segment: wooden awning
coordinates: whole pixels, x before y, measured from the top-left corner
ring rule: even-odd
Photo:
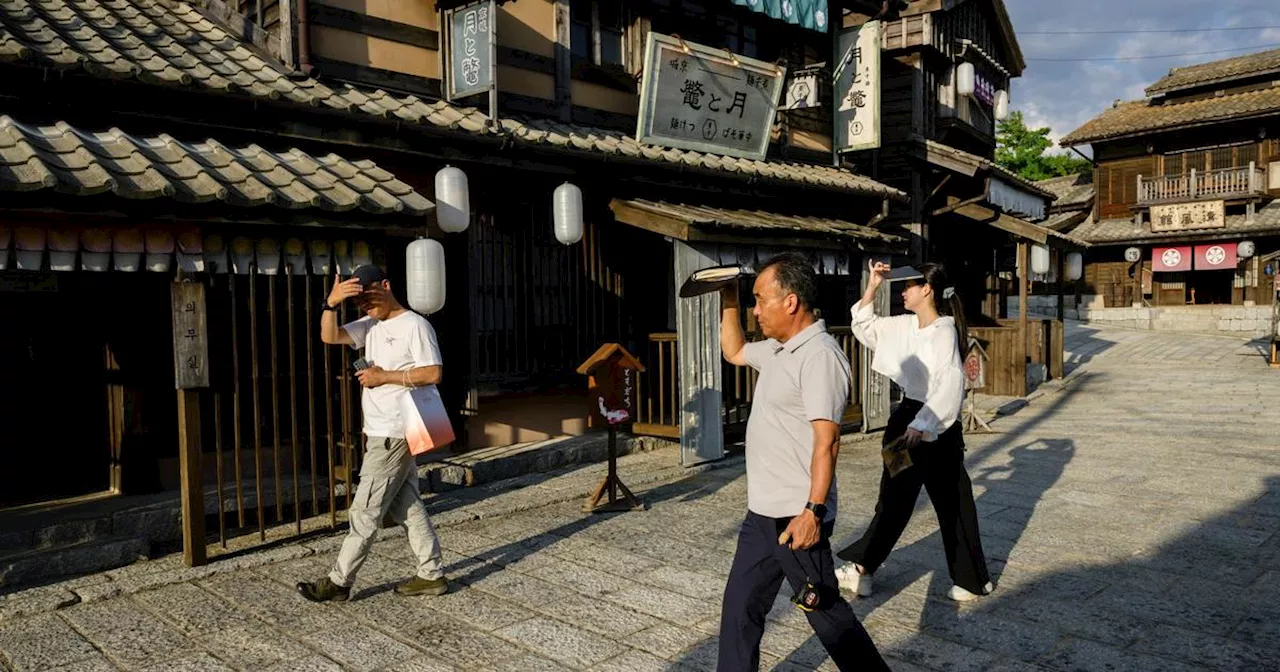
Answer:
[[[883,232],[871,227],[837,219],[783,214],[754,210],[728,209],[636,199],[613,199],[609,205],[616,219],[620,222],[687,242],[713,242],[754,244],[764,242],[785,246],[842,249],[850,247],[879,252],[900,252],[906,250],[907,242],[904,238]]]
[[[980,203],[971,203],[963,204],[953,197],[950,201],[953,208],[951,212],[1007,232],[1015,236],[1037,243],[1061,249],[1081,250],[1091,247],[1089,243],[1075,237],[1052,230],[1013,216],[999,212]]]

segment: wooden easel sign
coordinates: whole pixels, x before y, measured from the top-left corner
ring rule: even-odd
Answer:
[[[621,481],[617,473],[617,428],[621,425],[633,421],[635,416],[635,387],[637,374],[646,368],[620,344],[609,343],[602,346],[577,369],[577,373],[589,376],[588,400],[590,405],[591,427],[606,426],[608,431],[608,474],[582,507],[585,512],[598,512],[640,510],[644,507]],[[600,502],[607,496],[608,502]]]
[[[975,395],[977,389],[985,388],[985,370],[988,357],[986,352],[977,339],[970,338],[968,351],[963,363],[967,401],[964,413],[964,432],[975,431],[980,427],[987,432],[994,431],[984,419],[977,413]]]

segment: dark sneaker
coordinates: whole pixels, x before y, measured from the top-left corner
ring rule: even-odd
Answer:
[[[431,580],[418,577],[415,577],[407,581],[398,585],[395,589],[395,593],[406,596],[417,596],[424,595],[437,596],[446,594],[449,590],[449,586],[447,578],[443,577]]]
[[[333,583],[327,576],[314,582],[299,582],[296,587],[303,597],[313,602],[342,601],[348,600],[350,593],[350,587],[342,587]]]

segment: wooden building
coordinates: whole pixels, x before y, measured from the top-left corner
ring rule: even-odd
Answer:
[[[447,305],[432,317],[447,362],[443,393],[462,437],[460,450],[585,432],[588,415],[576,366],[603,342],[619,342],[645,359],[640,430],[683,438],[687,462],[719,457],[719,426],[743,419],[749,408],[749,381],[726,373],[706,334],[719,315],[714,304],[676,301],[677,282],[698,267],[730,261],[757,263],[782,250],[804,251],[823,274],[822,312],[839,328],[866,254],[900,254],[904,240],[873,227],[905,193],[831,162],[829,114],[812,110],[779,113],[765,161],[638,144],[634,137],[641,47],[649,30],[673,33],[791,68],[816,67],[830,56],[830,36],[728,2],[518,0],[497,6],[497,123],[488,117],[484,96],[451,103],[441,99],[441,3],[351,2],[182,3],[163,0],[121,0],[109,4],[13,3],[0,6],[0,195],[0,314],[4,314],[6,372],[54,371],[50,376],[5,376],[0,443],[29,446],[57,417],[77,416],[75,459],[96,475],[72,484],[53,472],[7,493],[0,507],[84,495],[140,494],[175,489],[178,479],[169,286],[178,275],[207,285],[212,386],[199,394],[207,484],[235,503],[217,524],[242,528],[343,507],[334,484],[346,481],[359,449],[358,393],[350,375],[350,356],[315,342],[315,309],[337,271],[366,260],[384,263],[403,287],[405,244],[427,233],[447,247]],[[461,167],[469,178],[472,217],[466,233],[444,234],[432,223],[433,175],[446,164]],[[567,180],[583,191],[587,227],[581,243],[565,246],[553,236],[551,194]],[[22,451],[32,471],[69,459],[66,454]]]
[[[1140,306],[1271,305],[1280,246],[1280,187],[1280,49],[1176,69],[1147,88],[1144,100],[1117,102],[1062,139],[1064,147],[1091,146],[1095,163],[1090,188],[1061,209],[1072,221],[1063,221],[1063,230],[1092,244],[1086,266],[1086,303],[1096,308]]]

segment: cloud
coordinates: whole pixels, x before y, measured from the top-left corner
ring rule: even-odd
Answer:
[[[1280,24],[1273,0],[1234,0],[1210,4],[1200,0],[1076,0],[1071,2],[1036,0],[1005,0],[1028,66],[1021,78],[1013,80],[1012,107],[1023,112],[1030,126],[1048,126],[1055,142],[1119,100],[1143,99],[1145,88],[1167,74],[1171,68],[1247,54],[1254,45],[1258,52],[1280,42],[1280,29],[1176,33],[1127,32],[1108,34],[1036,34],[1036,31],[1125,31],[1234,26],[1256,26]],[[1068,61],[1060,59],[1146,57],[1223,50],[1241,49],[1231,53],[1113,61]]]

